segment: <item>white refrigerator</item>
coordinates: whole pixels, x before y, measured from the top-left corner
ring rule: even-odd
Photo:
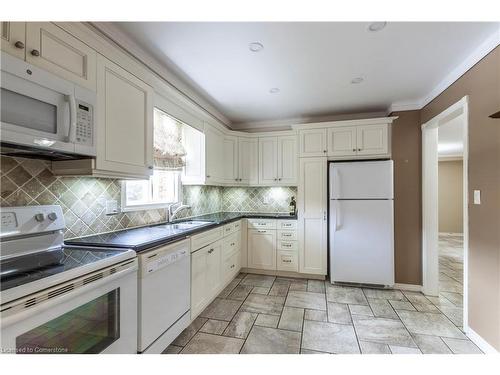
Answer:
[[[389,286],[394,285],[394,231],[393,208],[393,161],[382,161],[344,162],[331,163],[329,167],[329,196],[330,200],[329,221],[329,248],[330,278],[332,283],[339,282],[370,284]]]

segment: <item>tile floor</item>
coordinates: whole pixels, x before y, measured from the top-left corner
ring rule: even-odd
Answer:
[[[444,295],[432,301],[420,293],[397,290],[382,290],[332,285],[322,281],[247,274],[240,274],[176,339],[164,352],[172,354],[219,353],[237,353],[342,354],[346,353],[381,354],[453,353],[460,354],[481,352],[463,333],[459,327],[461,323],[450,310],[458,307]]]

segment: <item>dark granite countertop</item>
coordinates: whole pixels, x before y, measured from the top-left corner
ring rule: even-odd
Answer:
[[[217,213],[198,216],[175,221],[171,224],[176,224],[188,221],[199,221],[208,222],[204,225],[187,229],[178,229],[174,228],[168,223],[160,223],[142,227],[128,229],[96,235],[66,240],[64,244],[69,245],[100,247],[127,248],[140,252],[162,245],[178,241],[200,232],[244,218],[257,218],[280,219],[296,220],[298,216],[285,213],[265,213],[243,212],[221,212]]]

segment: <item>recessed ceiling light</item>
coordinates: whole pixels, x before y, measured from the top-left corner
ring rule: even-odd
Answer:
[[[362,77],[355,77],[357,78],[353,78],[351,81],[351,84],[358,84],[364,81],[364,78]]]
[[[387,24],[387,22],[373,22],[368,26],[368,30],[372,32],[376,32],[381,30],[385,28]]]
[[[253,42],[249,44],[249,47],[250,51],[255,52],[260,52],[264,47],[262,43],[257,42]]]
[[[280,89],[276,87],[272,88],[268,91],[272,94],[279,93],[280,91]]]

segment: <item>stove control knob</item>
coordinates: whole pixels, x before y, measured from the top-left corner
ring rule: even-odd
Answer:
[[[45,215],[43,213],[40,213],[36,214],[34,218],[35,218],[35,220],[39,222],[43,222],[45,219]]]
[[[48,218],[52,221],[55,221],[58,217],[56,213],[54,212],[48,214]]]

